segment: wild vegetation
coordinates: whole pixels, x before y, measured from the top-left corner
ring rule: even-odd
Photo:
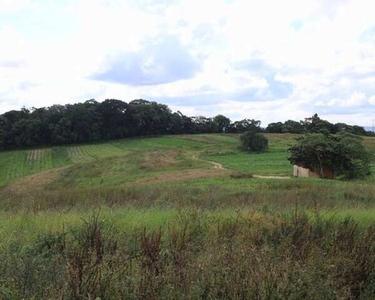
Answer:
[[[262,153],[248,153],[240,150],[239,134],[187,134],[157,137],[124,139],[98,143],[56,146],[0,152],[1,169],[0,180],[0,298],[11,299],[189,299],[201,298],[206,299],[370,299],[375,290],[374,247],[375,193],[374,176],[350,181],[290,178],[292,170],[287,149],[297,143],[293,134],[265,134],[269,142],[269,149]],[[363,143],[368,151],[375,152],[375,138],[365,137]]]
[[[252,152],[264,152],[268,147],[268,140],[263,134],[253,131],[248,131],[243,134],[240,137],[242,149],[245,151]]]
[[[337,176],[348,179],[358,178],[362,178],[370,174],[370,163],[372,154],[362,145],[360,137],[349,133],[342,133],[334,135],[314,134],[309,134],[302,136],[297,139],[298,143],[290,148],[291,156],[289,160],[294,164],[308,168],[318,173],[323,178],[325,169],[332,170]]]

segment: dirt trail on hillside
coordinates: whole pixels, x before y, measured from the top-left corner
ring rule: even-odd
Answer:
[[[225,169],[222,164],[210,161],[206,161],[208,162],[214,166],[214,169],[218,169],[225,170]]]
[[[195,160],[207,162],[213,165],[214,169],[225,170],[226,170],[221,163],[213,162],[214,161],[203,160],[198,158],[194,155],[192,158]]]
[[[254,178],[269,179],[291,179],[291,177],[285,176],[281,176],[265,175],[253,175]]]

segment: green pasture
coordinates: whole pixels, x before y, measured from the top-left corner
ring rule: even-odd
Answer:
[[[259,153],[250,154],[239,151],[236,153],[230,153],[229,155],[225,153],[217,155],[211,155],[203,156],[203,158],[208,160],[217,162],[222,164],[224,168],[239,171],[250,172],[254,174],[267,175],[283,175],[290,176],[293,170],[292,166],[288,160],[287,161],[288,154],[285,148],[278,147],[274,147],[263,153]]]
[[[239,143],[238,136],[207,134],[190,135],[138,138],[92,144],[48,147],[40,149],[19,150],[0,152],[0,163],[1,167],[0,178],[0,186],[16,180],[28,175],[33,174],[49,169],[73,165],[73,170],[76,168],[93,170],[93,178],[102,168],[104,174],[99,180],[108,175],[120,176],[122,170],[125,177],[146,173],[137,171],[139,158],[138,153],[144,153],[148,151],[165,151],[169,149],[180,150],[184,153],[179,156],[180,164],[180,169],[185,166],[190,169],[195,166],[210,168],[209,164],[202,162],[197,164],[190,159],[194,156],[206,159],[206,154],[210,154],[207,160],[223,163],[229,168],[235,170],[244,170],[256,172],[260,174],[287,173],[289,164],[282,153],[283,149],[279,151],[278,144],[284,145],[285,140],[271,136],[271,143],[276,146],[258,162],[260,156],[251,154],[240,153],[237,148]],[[225,158],[213,156],[209,153],[228,154]],[[249,165],[243,165],[244,160],[248,160]],[[262,171],[262,164],[268,167]],[[92,181],[93,185],[97,183],[97,179]],[[120,181],[114,178],[114,184]],[[134,161],[129,163],[129,158]],[[85,168],[84,164],[89,164]]]
[[[13,182],[28,175],[38,173],[44,170],[69,166],[61,181],[66,186],[72,184],[82,185],[113,184],[128,183],[141,178],[153,177],[159,173],[161,177],[167,173],[195,169],[212,169],[211,161],[222,164],[224,168],[233,171],[249,172],[253,174],[266,175],[279,175],[290,176],[293,168],[287,159],[288,155],[287,149],[294,143],[296,135],[288,134],[267,134],[269,141],[269,150],[264,153],[246,153],[239,150],[239,136],[226,134],[198,134],[196,135],[186,135],[138,138],[90,144],[47,147],[39,149],[31,149],[0,152],[0,186]],[[149,160],[155,159],[159,155],[171,153],[175,161],[173,165],[150,168],[142,163],[142,159],[152,152],[155,152]],[[368,149],[375,151],[375,138],[364,138],[364,144]],[[178,156],[167,151],[179,151]]]

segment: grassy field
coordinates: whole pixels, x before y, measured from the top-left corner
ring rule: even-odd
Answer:
[[[164,299],[370,299],[375,291],[375,181],[374,176],[360,181],[344,181],[294,178],[274,179],[273,175],[290,177],[292,173],[287,150],[294,142],[295,134],[268,134],[270,148],[266,153],[250,154],[238,150],[239,137],[235,135],[201,134],[130,139],[102,143],[0,152],[0,299]],[[375,153],[375,138],[365,138],[364,145]],[[270,178],[248,178],[232,175],[241,173],[268,176]]]

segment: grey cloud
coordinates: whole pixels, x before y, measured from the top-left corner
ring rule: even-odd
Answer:
[[[257,75],[261,76],[266,79],[269,87],[258,89],[250,89],[243,92],[239,94],[240,98],[243,97],[245,101],[253,99],[254,100],[273,100],[288,97],[293,91],[293,86],[291,83],[279,81],[275,79],[278,70],[268,65],[264,60],[255,59],[250,61],[240,63],[236,67],[241,70],[245,70]]]
[[[25,64],[25,62],[21,60],[14,60],[10,61],[6,61],[0,62],[0,67],[9,68],[20,68],[24,66]]]
[[[370,105],[364,105],[366,106],[356,107],[339,107],[335,106],[325,107],[319,107],[315,106],[314,108],[314,112],[318,113],[320,115],[329,115],[333,114],[338,115],[349,115],[362,113],[365,114],[371,109]],[[361,123],[361,120],[358,120],[358,123]]]
[[[170,105],[187,106],[195,106],[193,107],[212,105],[218,103],[226,98],[226,96],[222,94],[202,94],[200,95],[183,96],[173,97],[148,97],[148,99],[152,99],[152,101],[163,103]]]
[[[187,79],[193,77],[200,69],[199,61],[191,56],[187,49],[182,46],[179,40],[176,36],[166,36],[161,39],[149,41],[140,52],[129,52],[121,53],[112,58],[107,61],[108,66],[106,70],[98,74],[94,74],[90,79],[136,86],[149,85],[155,85],[177,81],[181,79]]]
[[[369,28],[362,32],[359,38],[359,39],[361,42],[365,42],[374,43],[375,41],[375,26],[373,26]]]
[[[264,88],[250,88],[233,92],[228,92],[226,93],[218,91],[212,91],[211,88],[205,86],[201,88],[198,95],[173,97],[163,97],[151,98],[155,101],[174,105],[185,106],[199,106],[214,105],[215,103],[219,103],[226,100],[230,100],[240,102],[263,101],[277,100],[288,97],[293,91],[293,84],[282,82],[275,79],[277,71],[261,60],[251,60],[253,61],[243,62],[233,67],[238,70],[244,70],[265,78],[268,83],[268,87]]]
[[[40,84],[33,82],[28,81],[24,81],[20,83],[19,83],[17,87],[20,90],[24,91],[29,89],[35,87],[39,86]]]

